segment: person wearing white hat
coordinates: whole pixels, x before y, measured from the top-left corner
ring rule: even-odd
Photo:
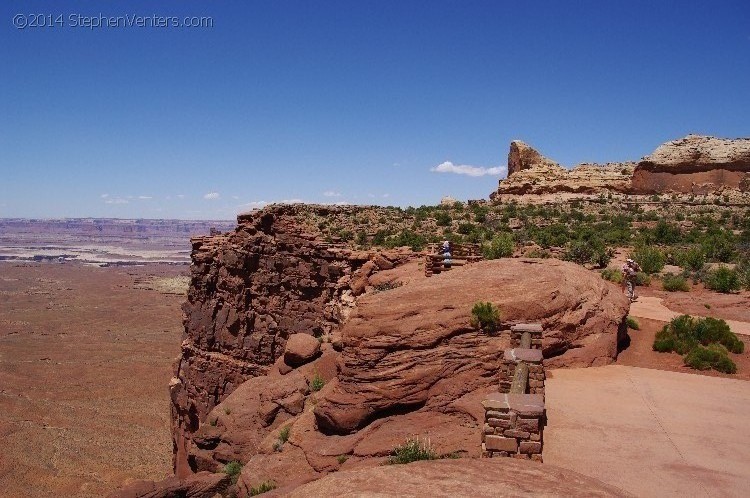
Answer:
[[[449,241],[445,240],[442,245],[441,251],[440,251],[444,258],[443,262],[445,267],[448,268],[451,266],[451,245]]]
[[[632,302],[636,300],[637,298],[635,291],[635,281],[637,272],[641,271],[641,267],[632,259],[628,258],[623,265],[621,270],[622,274],[623,286],[626,289],[628,298]]]

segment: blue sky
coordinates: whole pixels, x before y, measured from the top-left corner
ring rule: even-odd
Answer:
[[[750,136],[750,3],[746,1],[615,2],[393,1],[115,1],[7,1],[0,8],[0,217],[120,217],[229,219],[248,207],[284,200],[412,205],[436,203],[445,194],[461,199],[488,197],[505,166],[509,141],[520,138],[562,164],[639,159],[663,142],[693,132],[727,137]],[[80,27],[84,16],[156,16],[210,16],[213,28]],[[443,162],[489,169],[482,177],[430,171]],[[54,27],[13,27],[18,14],[29,24],[29,14],[52,15]]]

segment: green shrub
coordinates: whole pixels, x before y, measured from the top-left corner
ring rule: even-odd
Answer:
[[[250,492],[250,496],[256,496],[265,493],[274,489],[278,486],[272,481],[265,481],[255,487],[251,487]]]
[[[631,316],[627,316],[626,321],[627,327],[634,330],[640,330],[640,326],[638,322],[632,317]]]
[[[690,271],[697,272],[701,270],[704,266],[706,261],[706,257],[704,252],[699,246],[694,246],[682,251],[678,252],[676,256],[676,261],[679,266]]]
[[[489,244],[483,245],[482,250],[484,258],[489,260],[503,258],[512,256],[515,246],[515,244],[511,235],[507,233],[502,233],[493,237]]]
[[[704,282],[707,288],[723,293],[728,293],[741,290],[740,277],[737,271],[724,266],[721,266],[715,270],[708,273],[704,279]]]
[[[648,274],[652,274],[657,273],[662,270],[666,262],[666,258],[664,254],[661,250],[647,246],[638,246],[631,256],[641,267],[643,271]]]
[[[344,454],[337,456],[337,460],[340,465],[344,464],[348,459],[348,455],[342,455]]]
[[[387,462],[390,464],[405,464],[421,460],[433,460],[437,459],[437,455],[432,448],[429,441],[421,442],[417,439],[407,439],[405,443],[397,447],[393,450],[392,455]]]
[[[500,312],[491,302],[476,302],[471,311],[472,316],[471,320],[471,324],[473,327],[477,327],[489,333],[493,333],[496,331],[500,321]]]
[[[637,272],[634,279],[634,282],[636,286],[649,286],[651,282],[651,279],[649,275],[644,272]]]
[[[437,227],[438,226],[447,226],[451,225],[452,221],[452,219],[450,215],[446,212],[438,212],[435,217]]]
[[[736,268],[740,282],[741,286],[750,291],[750,257],[742,259]]]
[[[569,243],[563,256],[565,260],[571,261],[582,265],[588,263],[595,264],[601,267],[606,267],[611,258],[611,253],[599,239],[590,239],[586,240],[578,240]]]
[[[241,463],[237,461],[231,461],[225,465],[223,471],[230,476],[232,484],[236,484],[241,472],[243,467]]]
[[[285,443],[288,441],[290,434],[291,426],[287,425],[280,430],[278,440],[283,443]]]
[[[689,366],[694,369],[701,370],[706,370],[711,369],[730,374],[736,373],[737,369],[736,365],[729,357],[726,349],[719,345],[714,344],[707,347],[698,346],[692,350],[685,356],[684,361],[685,365]]]
[[[684,361],[686,365],[699,369],[713,368],[728,373],[733,373],[737,369],[727,355],[727,351],[740,354],[744,351],[744,343],[730,329],[724,320],[712,318],[694,318],[688,315],[683,315],[675,318],[660,331],[656,334],[653,349],[660,352],[675,352],[685,356]]]
[[[601,275],[603,279],[619,284],[621,284],[623,280],[622,272],[616,268],[607,268],[602,271]]]
[[[662,278],[662,283],[664,290],[671,292],[679,291],[683,292],[687,292],[690,290],[690,286],[684,277],[679,275],[667,274]]]
[[[321,375],[316,372],[309,384],[310,390],[314,392],[320,391],[324,386],[325,382]]]

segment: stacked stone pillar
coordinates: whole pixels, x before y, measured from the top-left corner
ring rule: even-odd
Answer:
[[[545,424],[544,386],[545,376],[541,346],[542,324],[518,324],[511,327],[511,343],[514,347],[505,351],[499,375],[499,392],[490,393],[482,403],[485,410],[485,420],[482,437],[482,457],[512,457],[542,461],[543,428]]]

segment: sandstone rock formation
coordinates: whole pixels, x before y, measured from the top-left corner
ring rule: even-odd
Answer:
[[[640,193],[655,193],[672,192],[702,194],[715,192],[727,188],[739,189],[747,192],[750,181],[750,138],[728,139],[697,135],[689,135],[683,138],[662,144],[650,155],[644,158],[638,163],[633,176],[633,188]]]
[[[338,472],[292,490],[280,489],[274,495],[295,498],[318,496],[443,497],[471,496],[478,498],[532,496],[559,497],[620,497],[629,496],[625,492],[596,480],[559,467],[509,459],[492,459],[474,460],[463,459],[459,460],[423,461],[405,465],[395,465],[375,467],[363,470]]]
[[[127,485],[110,495],[110,498],[200,498],[216,496],[228,489],[231,483],[229,475],[222,473],[201,472],[182,478],[172,477],[159,482],[145,481],[136,481]]]
[[[476,301],[490,301],[501,309],[503,323],[538,321],[544,324],[543,348],[550,366],[583,366],[607,364],[616,357],[618,342],[624,335],[623,321],[629,307],[627,300],[617,288],[575,264],[552,260],[504,259],[477,263],[436,278],[421,280],[388,292],[363,297],[343,330],[344,349],[339,360],[338,384],[317,404],[314,411],[319,429],[327,433],[346,434],[362,428],[374,420],[397,413],[421,410],[445,413],[455,411],[452,405],[456,399],[491,384],[506,345],[500,337],[491,337],[469,326],[470,310]]]
[[[534,195],[562,193],[597,194],[610,191],[629,192],[635,163],[609,163],[602,165],[590,163],[581,164],[570,170],[543,156],[533,148],[521,141],[512,141],[508,158],[508,178],[500,180],[497,191],[490,195],[491,200],[496,201],[501,199],[503,195],[521,195],[530,194]]]
[[[563,168],[559,164],[543,156],[532,147],[520,140],[513,140],[510,145],[510,149],[508,154],[507,167],[508,171],[507,176],[509,177],[521,171],[526,170],[533,169],[541,171],[545,170],[557,172]]]
[[[542,155],[531,147],[520,141],[511,142],[508,158],[508,178],[500,180],[498,189],[489,196],[491,200],[497,202],[506,197],[568,193],[588,195],[613,192],[622,194],[645,195],[666,193],[697,194],[701,195],[721,193],[728,189],[750,193],[750,138],[726,139],[696,135],[689,136],[663,144],[650,155],[637,162],[620,162],[602,164],[584,163],[568,170]]]
[[[187,456],[191,436],[212,408],[249,378],[265,375],[283,353],[289,335],[300,333],[322,336],[336,329],[349,312],[354,302],[353,294],[363,292],[369,284],[369,276],[378,271],[380,266],[370,260],[374,255],[323,242],[316,228],[310,221],[311,217],[351,216],[360,210],[355,207],[276,205],[238,218],[239,225],[233,232],[194,239],[191,270],[192,278],[187,302],[183,305],[185,333],[181,355],[175,366],[175,375],[170,384],[175,471],[181,476],[191,471]],[[409,253],[392,252],[378,259],[381,266],[397,263],[409,257]]]

